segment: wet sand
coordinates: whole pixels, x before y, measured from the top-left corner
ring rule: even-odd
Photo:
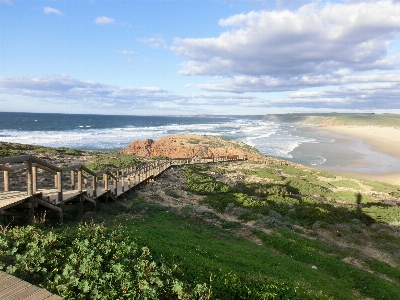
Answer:
[[[400,129],[387,127],[369,126],[332,126],[328,127],[322,127],[323,129],[346,136],[350,137],[359,138],[363,139],[364,143],[372,146],[372,150],[379,152],[385,153],[400,158]]]
[[[300,131],[312,132],[318,140],[323,140],[316,143],[306,143],[302,144],[293,151],[303,155],[311,153],[325,158],[325,162],[312,166],[316,168],[339,174],[371,180],[385,182],[400,185],[400,130],[393,128],[373,127],[375,126],[357,127],[334,126],[332,127],[304,127]]]

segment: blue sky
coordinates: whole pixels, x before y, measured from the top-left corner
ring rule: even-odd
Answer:
[[[254,114],[312,112],[387,112],[400,113],[400,1],[363,1],[353,0],[331,1],[274,0],[266,1],[195,0],[77,1],[36,1],[0,0],[0,111],[153,115],[234,114]]]

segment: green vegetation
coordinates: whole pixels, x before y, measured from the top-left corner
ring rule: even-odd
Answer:
[[[199,144],[200,142],[200,140],[198,139],[189,139],[188,142],[190,144]]]
[[[105,153],[100,153],[91,158],[89,162],[84,165],[91,170],[95,171],[115,169],[120,167],[134,165],[139,166],[143,164],[141,160],[137,157],[133,155],[127,154],[123,154],[116,152],[109,152]]]
[[[68,226],[33,226],[7,228],[0,227],[0,269],[54,292],[67,299],[338,299],[400,299],[400,240],[399,235],[400,215],[400,192],[397,186],[357,179],[343,178],[327,172],[287,165],[237,162],[185,166],[171,169],[172,175],[163,175],[148,190],[147,197],[132,193],[114,203],[98,203],[98,212],[85,215],[86,225],[67,217]],[[90,168],[112,168],[128,164],[142,164],[136,156],[127,156],[116,153],[98,153],[87,163]]]
[[[183,283],[173,275],[174,271],[163,263],[154,261],[147,247],[138,248],[137,244],[131,239],[126,231],[122,229],[107,229],[103,225],[93,224],[83,225],[79,224],[76,228],[72,227],[57,230],[54,232],[30,226],[10,229],[3,229],[0,238],[0,268],[5,270],[9,273],[27,280],[67,299],[151,299],[162,298],[175,299],[192,298],[206,292],[206,286],[198,285],[188,294]]]
[[[81,150],[62,147],[58,148],[54,148],[39,146],[24,144],[0,142],[0,157],[16,156],[29,154],[36,155],[62,155],[81,156],[83,152]]]
[[[217,181],[210,175],[205,174],[197,171],[205,170],[209,166],[205,165],[196,165],[185,168],[183,175],[187,180],[186,184],[186,188],[191,191],[201,194],[206,194],[216,192],[228,192],[231,188],[227,185]]]

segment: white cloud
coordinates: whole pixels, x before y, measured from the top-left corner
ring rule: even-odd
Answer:
[[[43,9],[43,13],[48,14],[54,14],[58,16],[63,16],[64,14],[60,11],[57,9],[49,7],[46,7]]]
[[[114,19],[109,17],[103,16],[99,17],[98,17],[93,21],[98,25],[107,25],[112,24],[116,21]]]
[[[4,76],[0,77],[0,85],[2,93],[7,94],[23,96],[38,100],[73,104],[77,104],[81,102],[95,103],[95,105],[100,106],[109,105],[118,103],[126,106],[135,102],[150,101],[161,101],[170,100],[173,96],[169,90],[156,87],[132,88],[128,88],[103,84],[87,80],[80,80],[64,75],[59,76],[54,76],[32,77],[23,76],[7,77]]]
[[[162,37],[154,37],[150,38],[138,38],[137,41],[141,43],[146,44],[153,48],[167,48],[167,44],[164,38]]]
[[[202,94],[180,95],[173,93],[169,90],[157,87],[149,87],[133,88],[108,85],[88,80],[80,80],[64,75],[58,76],[46,76],[38,77],[16,76],[12,77],[0,76],[0,95],[22,96],[35,101],[39,101],[80,106],[90,104],[93,108],[110,107],[114,107],[121,109],[135,107],[146,107],[147,110],[150,106],[158,107],[162,103],[177,104],[183,109],[193,106],[200,105],[210,105],[215,106],[216,102],[220,105],[234,105],[248,101],[253,101],[255,98],[251,96],[232,94],[219,94],[215,95],[206,93]]]
[[[225,111],[225,113],[234,113],[246,108],[252,109],[253,113],[257,113],[258,108],[285,107],[313,108],[371,110],[380,109],[387,110],[400,108],[400,75],[394,75],[391,79],[389,75],[383,76],[382,81],[377,80],[382,76],[377,73],[374,84],[368,82],[368,78],[359,75],[357,82],[344,86],[320,88],[316,91],[303,90],[295,90],[282,96],[271,96],[259,95],[220,93],[216,92],[184,95],[176,94],[169,90],[158,87],[143,87],[137,88],[109,85],[87,80],[80,80],[65,75],[34,77],[21,76],[9,77],[4,76],[0,77],[0,96],[5,97],[22,97],[28,99],[33,103],[37,102],[63,104],[79,107],[90,107],[97,111],[108,107],[107,113],[111,113],[114,110],[123,110],[137,107],[141,109],[146,108],[175,105],[176,111],[190,110],[207,113],[215,113]]]
[[[400,72],[380,72],[373,75],[371,74],[368,75],[360,73],[359,74],[349,73],[345,70],[341,70],[341,71],[330,74],[311,76],[299,76],[287,78],[264,76],[257,76],[259,77],[242,75],[234,76],[231,78],[223,79],[219,82],[214,79],[211,83],[199,84],[195,85],[200,89],[210,91],[216,91],[240,93],[251,92],[274,92],[293,91],[308,88],[331,86],[342,86],[355,83],[365,83],[388,82],[400,82]]]
[[[399,109],[400,105],[400,86],[399,82],[394,82],[392,83],[386,83],[362,85],[354,85],[338,89],[330,89],[320,92],[296,92],[277,100],[271,101],[271,105],[278,106],[285,106],[293,105],[299,107],[315,107],[317,103],[319,108],[333,108],[366,110],[387,109]]]
[[[232,76],[236,75],[255,76],[267,76],[275,78],[290,78],[298,76],[314,76],[331,73],[346,68],[356,71],[380,69],[392,69],[396,66],[392,60],[386,56],[387,52],[386,45],[400,33],[400,3],[389,1],[376,1],[345,4],[335,4],[329,3],[322,5],[314,3],[305,5],[294,11],[282,10],[253,12],[235,15],[219,21],[220,26],[231,28],[216,37],[175,39],[172,50],[190,60],[182,65],[180,74],[187,75],[213,75]]]
[[[116,50],[115,52],[119,53],[123,55],[136,55],[137,53],[137,52],[129,50]]]

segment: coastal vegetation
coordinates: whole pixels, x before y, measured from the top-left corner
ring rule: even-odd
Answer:
[[[65,226],[38,221],[35,226],[24,226],[16,220],[10,224],[3,223],[0,234],[0,268],[68,299],[400,299],[400,191],[398,186],[341,176],[298,165],[267,161],[261,162],[242,161],[238,162],[195,165],[169,169],[154,182],[120,198],[116,203],[99,203],[97,212],[87,212],[82,222],[67,216]],[[145,159],[114,153],[93,152],[84,159],[88,164],[111,165],[115,166],[126,161],[141,163]]]
[[[263,116],[263,119],[291,123],[300,123],[309,125],[330,126],[374,126],[389,127],[400,128],[400,115],[396,114],[388,114],[358,113],[360,114],[333,113],[329,114],[325,113],[317,114],[313,113],[313,114],[300,113],[298,114],[292,114],[270,115]]]
[[[61,155],[82,156],[84,151],[77,149],[67,148],[63,147],[55,148],[40,146],[25,144],[14,143],[2,142],[0,140],[0,157],[14,156],[27,154],[44,155]]]

